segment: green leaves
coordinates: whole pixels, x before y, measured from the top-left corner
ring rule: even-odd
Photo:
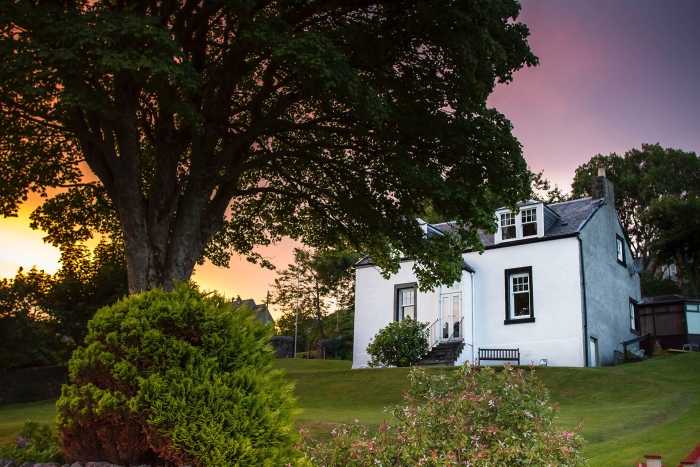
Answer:
[[[367,347],[367,353],[371,356],[370,366],[393,366],[402,367],[413,366],[429,352],[429,345],[426,333],[427,325],[412,319],[403,319],[405,320],[392,322],[384,328],[380,330]]]
[[[462,465],[484,466],[505,465],[517,466],[540,465],[582,466],[586,463],[582,451],[582,439],[577,432],[560,431],[554,423],[556,413],[545,387],[531,371],[507,367],[499,369],[466,366],[452,370],[438,371],[412,370],[409,375],[410,387],[404,397],[404,403],[392,411],[396,421],[382,424],[374,434],[359,424],[334,429],[331,440],[326,442],[307,442],[307,451],[313,463],[321,465],[363,466],[368,465],[424,465],[429,466]]]
[[[524,199],[529,191],[528,171],[508,120],[485,103],[496,82],[510,81],[515,70],[538,63],[527,43],[528,29],[516,20],[520,7],[515,0],[472,2],[452,0],[439,4],[422,1],[366,3],[301,1],[261,4],[248,1],[138,4],[79,2],[63,7],[13,1],[0,8],[0,51],[5,59],[0,75],[0,163],[10,168],[2,177],[0,213],[12,214],[30,192],[80,183],[85,166],[99,179],[94,195],[80,188],[62,194],[34,216],[35,225],[48,229],[50,241],[59,244],[114,230],[117,220],[124,240],[132,291],[188,280],[196,263],[207,259],[224,266],[232,253],[269,265],[254,249],[288,236],[317,249],[346,244],[373,257],[383,271],[395,271],[402,255],[416,258],[422,288],[453,281],[461,246],[478,247],[477,228],[492,228],[494,208]],[[463,226],[446,251],[422,236],[414,221],[428,204]]]
[[[235,309],[218,296],[203,296],[182,284],[169,294],[160,290],[132,296],[98,312],[91,322],[85,346],[74,353],[70,363],[70,384],[64,387],[61,398],[57,404],[62,445],[68,459],[98,458],[126,464],[161,461],[183,464],[222,466],[233,465],[280,465],[300,458],[292,446],[295,439],[290,416],[294,405],[291,388],[272,367],[273,354],[269,345],[270,330],[259,324],[245,308]]]

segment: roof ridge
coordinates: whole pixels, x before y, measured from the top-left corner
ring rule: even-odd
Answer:
[[[559,205],[575,202],[587,200],[591,200],[594,199],[590,196],[586,196],[588,197],[583,197],[569,200],[552,203],[545,203],[546,206]]]

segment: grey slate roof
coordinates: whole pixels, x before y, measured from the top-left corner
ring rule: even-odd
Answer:
[[[511,244],[521,244],[528,241],[539,241],[564,237],[579,233],[585,224],[604,202],[601,198],[586,197],[564,202],[545,204],[545,209],[548,209],[556,215],[557,219],[545,232],[543,238],[539,238],[514,242],[501,243],[497,246],[507,246]],[[478,233],[483,246],[487,248],[495,246],[494,235],[480,229]],[[455,230],[457,225],[453,222],[445,222],[437,224],[428,224],[434,228],[444,233]],[[373,264],[372,260],[368,255],[357,262],[355,266],[364,266]],[[472,268],[465,262],[462,268],[473,273]]]
[[[581,230],[585,223],[603,203],[603,199],[595,199],[588,197],[564,202],[545,204],[545,207],[555,213],[558,217],[555,223],[546,230],[543,239],[556,238],[564,236],[576,234]],[[481,230],[478,232],[482,244],[487,248],[494,245],[494,234]],[[451,222],[432,225],[442,232],[447,232],[453,230],[456,226]]]

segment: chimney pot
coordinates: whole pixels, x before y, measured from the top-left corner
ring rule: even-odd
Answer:
[[[600,166],[597,170],[597,176],[600,177],[606,177],[606,169],[604,166]]]

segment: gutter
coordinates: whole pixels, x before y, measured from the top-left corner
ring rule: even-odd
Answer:
[[[588,327],[587,312],[586,289],[585,272],[583,250],[583,243],[581,237],[577,235],[579,247],[580,269],[582,302],[583,337],[583,347],[585,367],[589,367],[588,340]]]

